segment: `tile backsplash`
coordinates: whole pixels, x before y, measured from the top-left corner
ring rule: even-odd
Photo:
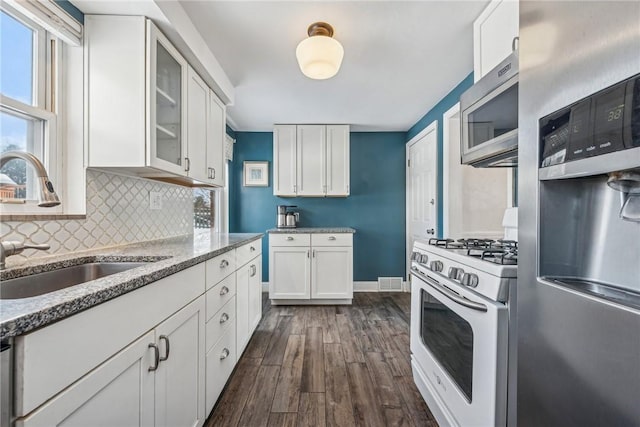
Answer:
[[[47,251],[27,250],[22,254],[7,259],[8,266],[17,262],[26,257],[33,258],[130,243],[185,235],[193,232],[193,198],[191,189],[155,181],[110,174],[101,171],[87,170],[87,207],[86,219],[33,221],[3,221],[0,228],[2,240],[16,240],[51,244],[51,249]],[[162,193],[162,209],[152,211],[149,206],[149,195],[151,191]]]

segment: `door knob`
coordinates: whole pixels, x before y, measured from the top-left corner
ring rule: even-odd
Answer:
[[[432,228],[430,229],[428,229],[426,230],[427,234],[431,234],[431,235],[435,234],[435,230]]]

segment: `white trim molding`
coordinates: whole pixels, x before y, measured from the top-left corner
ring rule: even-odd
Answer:
[[[4,0],[10,5],[48,31],[65,42],[73,46],[81,46],[82,42],[82,25],[74,18],[59,6],[55,1],[51,0],[25,1],[27,0]]]

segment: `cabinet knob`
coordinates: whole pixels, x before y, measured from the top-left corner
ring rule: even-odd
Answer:
[[[225,268],[229,266],[229,262],[225,259],[226,260],[222,260],[220,264],[220,268]]]
[[[227,313],[223,313],[220,318],[219,322],[222,324],[228,321],[229,319],[229,317]]]
[[[229,293],[229,288],[227,286],[223,286],[220,291],[220,296],[221,296],[225,295]]]
[[[251,246],[250,247],[250,251],[253,252],[256,250],[255,247]]]
[[[225,359],[230,355],[230,353],[229,349],[225,348],[224,348],[220,356],[220,360],[224,360]]]

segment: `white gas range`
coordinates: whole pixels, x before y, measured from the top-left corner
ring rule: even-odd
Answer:
[[[415,241],[411,256],[412,296],[411,336],[412,366],[415,383],[441,426],[506,426],[507,419],[509,357],[515,357],[515,298],[517,271],[517,245],[516,241],[478,239],[431,239],[427,241]]]

